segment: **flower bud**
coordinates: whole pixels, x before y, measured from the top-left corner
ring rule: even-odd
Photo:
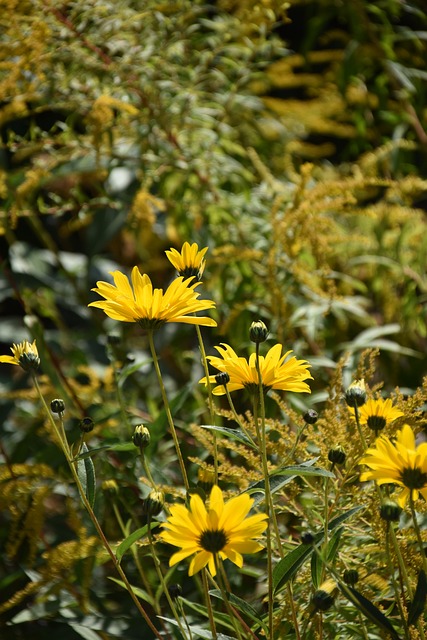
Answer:
[[[92,431],[94,427],[94,422],[92,418],[88,417],[84,417],[80,422],[79,425],[79,429],[84,433],[88,433]]]
[[[313,544],[314,540],[314,536],[312,532],[310,531],[305,531],[301,533],[301,542],[304,544]]]
[[[141,449],[145,449],[149,445],[151,437],[149,430],[144,425],[140,424],[135,427],[134,432],[132,438],[133,444]]]
[[[318,418],[318,414],[315,410],[311,409],[309,409],[303,414],[303,418],[306,423],[309,424],[314,424],[316,423]]]
[[[117,483],[114,479],[110,479],[108,480],[104,480],[102,483],[102,489],[106,492],[108,492],[112,494],[115,494],[119,492],[119,487]]]
[[[175,599],[182,595],[182,589],[181,585],[177,584],[173,584],[168,586],[168,591],[171,598]]]
[[[65,410],[65,404],[63,400],[61,399],[53,399],[50,404],[51,410],[54,413],[60,414],[64,412]]]
[[[206,494],[209,494],[215,482],[215,472],[208,469],[204,469],[201,467],[199,467],[198,472],[198,477],[197,484],[204,490]]]
[[[20,355],[19,360],[19,364],[24,371],[28,372],[33,371],[35,372],[39,368],[40,362],[39,354],[29,350]]]
[[[343,575],[343,579],[346,584],[350,586],[351,586],[355,585],[358,581],[359,579],[359,575],[357,570],[355,569],[348,569],[344,571]]]
[[[222,385],[225,386],[229,383],[230,379],[230,377],[228,373],[224,371],[221,372],[215,375],[215,380],[218,385]]]
[[[107,336],[107,343],[111,346],[115,346],[121,343],[121,338],[119,334],[111,332]]]
[[[317,611],[326,611],[333,605],[337,588],[335,581],[331,580],[327,580],[319,587],[313,595],[311,602],[314,606]]]
[[[402,512],[402,508],[398,504],[392,500],[387,499],[381,504],[380,509],[380,517],[384,520],[388,522],[399,521]]]
[[[262,343],[268,338],[269,332],[265,323],[260,320],[252,322],[249,331],[249,336],[250,340],[256,344]]]
[[[365,404],[367,396],[366,391],[365,383],[363,379],[357,380],[350,384],[348,388],[345,393],[345,400],[348,406],[353,408],[362,406]]]
[[[328,459],[331,463],[339,466],[344,464],[346,459],[346,454],[344,450],[341,445],[337,445],[329,450],[328,455]]]
[[[163,492],[154,490],[150,492],[147,498],[142,500],[142,510],[144,514],[151,516],[157,516],[162,510],[164,506],[164,496]]]

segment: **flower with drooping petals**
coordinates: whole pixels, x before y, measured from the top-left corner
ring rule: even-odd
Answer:
[[[396,419],[403,416],[405,414],[393,406],[391,399],[374,399],[370,398],[358,410],[360,423],[365,424],[371,429],[375,431],[376,434]],[[354,408],[349,407],[350,412],[354,417]]]
[[[99,281],[93,290],[106,300],[91,302],[89,306],[101,308],[110,318],[125,322],[138,322],[145,330],[154,330],[166,323],[175,322],[214,327],[217,323],[209,317],[193,315],[198,312],[213,308],[216,304],[210,300],[198,300],[199,293],[194,290],[201,283],[179,277],[172,281],[166,290],[154,288],[148,275],[140,273],[139,268],[134,266],[131,276],[132,286],[127,276],[119,271],[112,272],[114,284]]]
[[[207,509],[199,494],[192,494],[189,508],[181,504],[170,506],[170,514],[166,522],[162,524],[164,530],[160,535],[162,540],[181,549],[173,554],[169,562],[170,567],[195,553],[189,568],[189,575],[192,576],[207,565],[213,577],[216,573],[216,565],[218,558],[223,560],[227,558],[239,567],[243,565],[243,555],[259,552],[263,547],[257,540],[267,527],[267,514],[257,514],[247,517],[254,501],[246,492],[225,502],[222,491],[216,484],[211,491]]]
[[[40,360],[37,347],[36,346],[36,340],[31,343],[25,339],[22,343],[15,344],[11,347],[12,355],[0,356],[0,363],[6,363],[21,366],[25,371],[36,370],[40,364]]]
[[[427,501],[427,443],[423,442],[417,446],[414,433],[409,425],[404,425],[402,429],[398,431],[396,441],[392,442],[388,437],[382,436],[376,439],[375,446],[367,449],[365,455],[360,461],[371,469],[362,473],[359,481],[375,480],[378,485],[387,484],[394,484],[404,488],[397,499],[399,506],[404,507],[408,498],[415,500],[421,495]]]
[[[265,356],[259,356],[259,364],[263,387],[266,392],[272,389],[311,393],[310,388],[305,380],[313,378],[308,371],[310,364],[304,360],[298,360],[295,356],[289,357],[292,351],[288,351],[282,356],[282,345],[276,343]],[[228,374],[229,380],[226,386],[229,392],[244,388],[253,393],[258,393],[259,383],[256,365],[256,354],[252,353],[247,361],[244,357],[239,357],[229,345],[223,343],[215,347],[221,357],[213,356],[207,357],[211,365],[220,371]],[[214,395],[223,396],[226,392],[224,384],[219,384],[211,390]],[[213,385],[216,381],[216,376],[212,375],[208,379]],[[206,376],[199,383],[207,384]]]
[[[204,256],[208,250],[208,246],[200,250],[196,242],[191,245],[187,242],[185,242],[182,247],[181,252],[173,248],[165,252],[168,259],[177,271],[179,276],[186,278],[195,277],[197,281],[201,280],[202,275],[205,267],[205,261]]]

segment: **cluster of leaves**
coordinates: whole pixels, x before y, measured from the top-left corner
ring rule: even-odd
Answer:
[[[245,351],[248,325],[261,316],[277,340],[314,364],[313,406],[340,393],[341,375],[348,384],[364,349],[380,347],[382,354],[371,383],[391,389],[401,384],[410,398],[404,412],[411,416],[426,401],[412,393],[421,383],[427,336],[427,242],[425,208],[426,134],[422,126],[426,107],[426,13],[422,2],[332,3],[327,0],[248,2],[244,0],[190,1],[54,2],[6,0],[1,17],[0,78],[0,210],[2,353],[14,342],[36,337],[42,363],[44,397],[65,399],[70,440],[79,440],[79,420],[89,415],[96,423],[89,446],[109,446],[94,457],[97,475],[107,481],[96,502],[108,535],[117,541],[145,523],[139,502],[146,489],[130,438],[132,425],[149,421],[153,433],[149,456],[156,461],[159,481],[174,495],[174,456],[144,336],[133,327],[119,326],[87,310],[91,287],[113,269],[138,265],[163,287],[173,275],[163,250],[193,239],[210,249],[204,285],[217,304],[218,335],[207,335],[207,350],[223,340]],[[1,375],[2,509],[1,543],[7,552],[2,559],[3,617],[15,623],[5,633],[43,638],[45,620],[68,628],[71,638],[97,631],[110,637],[140,635],[140,621],[130,614],[127,594],[106,579],[106,559],[80,510],[68,473],[25,375],[2,368]],[[196,381],[203,375],[192,330],[170,326],[163,332],[159,352],[184,452],[197,465],[206,464],[213,440],[198,428],[190,437],[187,425],[206,421],[204,399]],[[306,523],[302,508],[322,502],[318,483],[280,486],[291,547],[297,538],[292,522],[319,528],[321,517]],[[276,403],[270,403],[278,422],[271,426],[273,455],[286,455],[298,417]],[[246,454],[242,444],[231,447],[227,438],[222,462],[224,480],[235,486]],[[313,436],[300,444],[290,465],[320,452],[326,462],[325,444],[313,428]],[[308,602],[312,582],[309,569],[295,564],[296,588]],[[340,411],[327,405],[323,428],[345,437]],[[342,608],[350,636],[356,632],[356,610]],[[256,565],[248,569],[246,590],[255,589],[260,573]],[[122,558],[131,577],[138,581],[134,554]],[[162,593],[141,594],[157,612]],[[292,631],[283,594],[283,637]],[[189,602],[195,595],[183,572],[179,575]],[[138,551],[145,564],[151,559],[144,541]],[[379,576],[373,589],[383,596],[386,590]],[[256,462],[245,470],[256,483]],[[233,587],[243,588],[241,574],[234,575]],[[343,504],[349,509],[356,499],[350,492]],[[150,564],[148,584],[156,580]]]

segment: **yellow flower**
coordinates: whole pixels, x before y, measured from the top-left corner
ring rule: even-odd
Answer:
[[[185,278],[196,277],[197,281],[201,279],[204,270],[205,264],[204,256],[208,249],[208,246],[200,250],[198,246],[195,242],[190,246],[189,242],[185,242],[180,252],[173,248],[165,252],[169,261],[170,261],[177,271],[179,275]]]
[[[311,392],[310,388],[304,380],[313,379],[308,370],[310,364],[304,360],[297,360],[295,356],[287,359],[293,351],[289,351],[282,355],[282,348],[281,344],[275,344],[265,356],[259,356],[259,364],[263,387],[266,392],[272,389],[284,390],[298,392]],[[208,356],[209,363],[221,372],[227,373],[229,377],[227,388],[229,392],[245,388],[251,392],[257,393],[259,383],[256,367],[256,353],[250,355],[249,361],[243,357],[239,357],[229,345],[222,343],[222,345],[215,347],[221,356]],[[226,392],[223,384],[218,384],[212,391],[214,395],[223,396]],[[208,380],[212,383],[217,382],[216,376],[210,376]],[[199,382],[207,384],[206,376]]]
[[[427,443],[416,445],[414,433],[409,425],[404,425],[402,429],[397,432],[397,440],[393,443],[389,438],[382,436],[376,440],[374,447],[368,448],[361,462],[370,468],[370,471],[363,472],[360,477],[360,481],[375,480],[378,485],[387,484],[395,484],[403,488],[396,502],[403,508],[409,496],[414,500],[418,499],[420,493],[427,501]]]
[[[404,413],[394,407],[392,403],[391,399],[371,399],[373,398],[367,400],[365,404],[358,408],[359,419],[361,424],[366,424],[370,429],[374,430],[376,434],[383,429],[389,424],[398,418],[404,415]],[[350,413],[354,416],[355,414],[354,409],[349,407]]]
[[[216,562],[219,556],[222,560],[228,558],[240,568],[243,564],[242,554],[256,553],[262,549],[262,545],[252,538],[259,538],[266,528],[267,514],[258,514],[246,517],[251,508],[253,501],[248,494],[242,494],[229,500],[225,504],[221,489],[215,484],[211,491],[208,510],[199,495],[195,494],[191,496],[189,509],[183,505],[173,505],[170,509],[170,514],[166,522],[161,525],[166,529],[159,535],[163,540],[182,549],[172,555],[169,562],[170,567],[195,553],[189,568],[189,576],[193,575],[207,565],[213,577],[216,573]]]
[[[14,356],[0,356],[0,363],[6,363],[21,366],[25,371],[36,370],[40,363],[38,351],[36,345],[36,341],[29,343],[26,339],[21,343],[15,344],[10,348]]]
[[[210,300],[198,300],[199,293],[194,290],[200,283],[193,283],[181,277],[176,278],[165,291],[154,288],[148,275],[140,273],[139,269],[135,266],[131,273],[132,287],[129,281],[128,277],[119,271],[111,272],[115,285],[101,281],[97,282],[97,288],[92,289],[106,300],[93,302],[88,305],[100,308],[112,319],[127,322],[138,322],[144,329],[153,330],[166,323],[175,322],[215,327],[216,323],[212,318],[193,315],[192,314],[214,307],[215,303]]]

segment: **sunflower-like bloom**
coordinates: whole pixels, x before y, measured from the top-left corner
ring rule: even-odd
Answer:
[[[211,491],[208,509],[198,494],[191,495],[189,510],[185,505],[173,505],[170,509],[170,514],[166,522],[161,525],[166,529],[159,535],[164,541],[181,549],[172,555],[169,562],[170,567],[195,553],[190,563],[189,575],[192,576],[207,565],[213,577],[216,573],[216,561],[218,557],[223,560],[227,558],[239,567],[243,566],[243,559],[242,554],[251,554],[259,551],[264,547],[253,538],[259,538],[266,528],[267,514],[258,514],[246,517],[251,508],[253,501],[248,494],[242,494],[229,500],[225,504],[221,489],[215,484]]]
[[[287,359],[293,351],[287,351],[283,356],[281,344],[275,344],[265,356],[259,356],[259,364],[263,387],[266,392],[272,389],[311,393],[310,387],[304,380],[313,379],[308,370],[310,364],[304,360],[297,360],[295,356]],[[226,386],[229,392],[245,388],[250,392],[257,393],[259,383],[256,365],[256,354],[252,353],[248,361],[243,357],[239,357],[229,345],[223,343],[215,347],[221,357],[215,356],[208,356],[209,363],[221,372],[228,374],[229,378]],[[226,391],[223,384],[219,384],[211,390],[214,395],[224,395]],[[216,376],[209,376],[209,381],[213,384],[217,381]],[[208,384],[205,376],[199,383]]]
[[[403,416],[405,414],[393,406],[391,399],[375,399],[369,398],[364,405],[358,408],[359,419],[361,424],[365,424],[377,434],[381,430],[398,418]],[[354,418],[355,413],[354,409],[349,407],[350,411]]]
[[[135,266],[132,271],[131,277],[132,285],[130,283],[128,277],[119,271],[111,272],[115,285],[101,281],[97,282],[97,288],[92,289],[106,300],[93,302],[88,305],[100,308],[112,319],[127,322],[138,322],[144,329],[153,330],[166,323],[175,322],[214,327],[216,323],[212,318],[193,315],[198,312],[206,310],[216,306],[212,300],[198,300],[199,293],[194,290],[200,283],[179,277],[174,280],[165,291],[154,288],[148,275],[140,273],[139,269]]]
[[[403,508],[409,496],[414,500],[418,499],[419,493],[427,501],[427,443],[416,445],[414,433],[409,425],[404,425],[402,429],[397,432],[397,439],[393,444],[388,437],[382,436],[376,440],[374,447],[368,448],[365,455],[360,461],[371,469],[362,473],[359,481],[375,480],[378,485],[387,484],[395,484],[403,488],[397,500],[398,504]]]
[[[35,339],[33,343],[31,343],[26,340],[21,343],[15,344],[11,347],[12,355],[0,356],[0,363],[6,363],[20,366],[26,371],[35,370],[39,367],[40,361]]]
[[[191,245],[187,242],[185,242],[182,247],[181,252],[173,248],[165,252],[168,259],[175,268],[180,276],[186,278],[195,277],[198,282],[201,278],[205,267],[205,261],[204,257],[209,247],[206,247],[200,250],[196,242]]]

